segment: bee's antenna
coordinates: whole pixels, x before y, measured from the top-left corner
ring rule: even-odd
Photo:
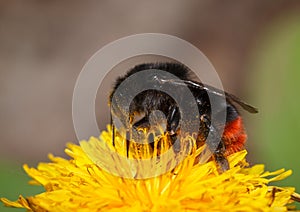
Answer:
[[[130,142],[131,136],[129,131],[127,129],[126,132],[126,155],[128,159],[129,157],[129,152]]]
[[[110,124],[112,128],[112,146],[115,147],[115,127],[113,123],[112,116],[112,109],[110,106]]]

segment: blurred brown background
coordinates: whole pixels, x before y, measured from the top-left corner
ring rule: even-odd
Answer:
[[[280,1],[262,1],[232,1],[222,3],[218,1],[177,1],[145,2],[131,1],[127,2],[105,1],[1,1],[0,8],[0,92],[1,96],[0,113],[1,156],[12,158],[35,159],[44,158],[50,152],[61,154],[67,141],[76,141],[73,129],[71,111],[72,92],[78,75],[86,61],[99,49],[106,44],[122,37],[137,33],[150,32],[156,32],[165,33],[177,36],[190,42],[195,45],[211,60],[219,74],[227,90],[241,97],[246,91],[242,88],[247,76],[245,65],[251,49],[264,26],[274,18],[287,10],[292,9],[300,3]]]
[[[300,10],[300,1],[271,0],[235,1],[170,1],[84,1],[0,1],[0,140],[1,144],[0,157],[3,161],[16,161],[20,164],[25,162],[45,160],[49,152],[59,155],[64,155],[63,150],[67,141],[77,142],[72,123],[72,94],[76,79],[85,63],[95,52],[106,44],[122,37],[138,33],[153,32],[171,34],[186,40],[198,47],[210,60],[217,70],[226,90],[238,96],[256,106],[262,107],[256,97],[261,94],[252,88],[258,86],[253,78],[253,71],[249,65],[257,52],[261,52],[259,45],[266,29],[271,25],[276,24],[277,20],[290,14],[298,14]],[[260,114],[254,115],[245,114],[246,126],[249,132],[249,149],[253,152],[264,141],[255,141],[253,136],[255,127],[260,119]],[[107,120],[100,120],[100,129],[105,127]],[[255,162],[255,152],[249,155]]]

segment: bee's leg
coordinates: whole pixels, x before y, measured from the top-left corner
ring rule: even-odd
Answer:
[[[224,142],[221,137],[221,133],[217,130],[217,128],[212,125],[211,126],[211,122],[206,115],[202,115],[200,119],[201,122],[205,125],[208,130],[209,128],[209,135],[210,135],[207,139],[206,143],[211,152],[213,152],[213,156],[219,168],[219,172],[221,173],[229,169],[229,164],[224,154],[226,149]]]
[[[129,123],[127,124],[126,125],[126,136],[125,134],[126,138],[126,156],[129,157],[129,152],[130,144],[132,137],[132,127],[133,127],[132,123],[133,119],[133,115],[131,114],[129,114],[128,119],[126,123]]]
[[[173,145],[173,148],[176,153],[180,152],[181,148],[180,143],[175,143],[175,142],[177,138],[177,132],[180,119],[180,115],[177,106],[171,106],[169,109],[167,119],[166,133],[168,133],[167,135],[169,136]]]
[[[225,154],[226,148],[223,140],[217,139],[218,140],[214,140],[213,143],[207,142],[208,147],[213,151],[213,156],[216,162],[218,167],[218,171],[221,173],[225,171],[229,170],[229,165],[228,161],[225,156]],[[219,143],[216,149],[215,146],[218,144],[214,142],[219,142]]]
[[[117,107],[112,104],[110,106],[110,124],[112,132],[112,146],[115,147],[116,145],[115,140],[116,134],[118,131],[118,129],[115,124],[114,121],[113,117],[119,117],[116,119],[123,120],[123,119],[126,120],[123,117],[122,112],[121,112],[119,107]]]
[[[168,112],[167,121],[166,132],[169,132],[170,135],[175,135],[179,124],[180,119],[180,115],[178,109],[178,107],[177,106],[174,106],[170,107]]]
[[[215,149],[214,156],[215,160],[217,163],[219,169],[219,173],[220,171],[221,173],[225,171],[229,170],[229,165],[228,161],[225,156],[224,154],[226,149],[225,148],[224,142],[221,140],[217,149],[216,151]]]

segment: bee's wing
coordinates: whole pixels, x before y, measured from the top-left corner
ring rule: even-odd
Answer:
[[[234,95],[226,92],[222,92],[221,90],[214,87],[190,80],[185,80],[169,79],[171,80],[164,79],[160,79],[161,83],[168,82],[166,83],[171,83],[176,85],[180,85],[184,86],[185,85],[195,88],[195,89],[204,90],[209,93],[226,98],[226,100],[228,100],[236,103],[242,107],[242,108],[251,113],[258,113],[258,109],[244,102]]]
[[[241,106],[242,108],[251,113],[258,113],[258,109],[252,106],[247,103],[244,102],[234,95],[230,94],[226,92],[225,91],[226,98],[233,101]]]

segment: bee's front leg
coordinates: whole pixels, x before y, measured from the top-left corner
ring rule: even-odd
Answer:
[[[176,139],[177,139],[179,122],[180,120],[180,114],[177,106],[175,105],[169,107],[167,118],[166,132],[165,133],[170,139],[173,145],[173,149],[175,153],[176,153],[180,152],[181,148],[180,143],[175,143]]]

